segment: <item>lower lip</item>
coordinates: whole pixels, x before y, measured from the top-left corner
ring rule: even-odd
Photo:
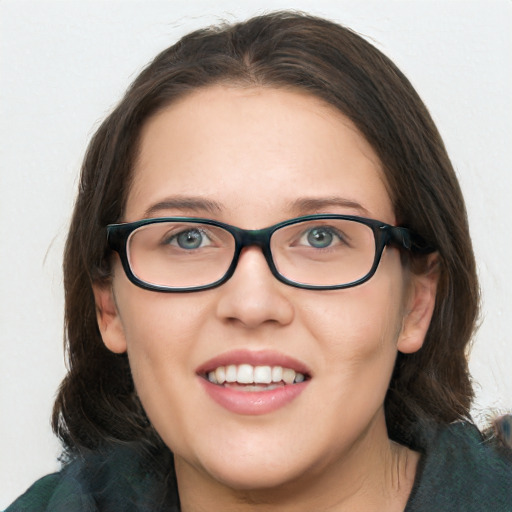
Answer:
[[[218,404],[233,413],[245,415],[258,415],[267,414],[277,410],[287,405],[300,395],[307,385],[309,381],[305,381],[301,383],[293,384],[265,391],[241,391],[214,384],[205,379],[200,377],[201,382],[209,396]]]

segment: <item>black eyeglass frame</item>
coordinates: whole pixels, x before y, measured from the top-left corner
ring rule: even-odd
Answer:
[[[262,229],[254,230],[248,230],[210,219],[191,217],[166,217],[150,218],[128,223],[111,224],[107,226],[107,241],[109,248],[119,254],[123,268],[129,280],[134,284],[146,290],[165,292],[188,292],[205,290],[220,286],[232,277],[237,266],[242,249],[251,246],[257,246],[261,248],[267,263],[274,277],[285,284],[298,288],[316,290],[330,290],[350,288],[361,284],[369,280],[375,274],[381,259],[384,248],[388,245],[393,245],[399,248],[416,253],[423,254],[434,252],[434,248],[426,243],[424,239],[407,228],[399,226],[393,226],[377,220],[358,216],[334,214],[313,214],[287,220]],[[128,239],[132,232],[141,227],[155,223],[174,222],[212,225],[228,231],[233,237],[235,241],[235,247],[232,262],[223,276],[215,282],[205,285],[190,287],[180,287],[176,288],[148,283],[138,278],[133,272],[130,265],[127,250]],[[293,281],[280,274],[274,263],[270,248],[270,240],[274,232],[286,226],[308,221],[329,220],[335,219],[353,221],[366,225],[372,229],[375,239],[375,254],[372,266],[368,273],[358,280],[348,283],[337,285],[312,285]]]

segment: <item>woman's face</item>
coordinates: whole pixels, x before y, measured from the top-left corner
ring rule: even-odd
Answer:
[[[367,460],[361,454],[387,439],[382,406],[398,350],[412,352],[421,348],[433,304],[432,286],[422,276],[411,276],[402,265],[399,251],[387,247],[376,274],[365,284],[344,290],[316,291],[294,288],[274,279],[258,246],[244,249],[233,277],[219,288],[189,293],[161,293],[138,288],[126,278],[118,258],[115,262],[112,288],[95,288],[99,322],[105,344],[115,352],[127,351],[137,392],[154,427],[175,455],[178,472],[238,489],[274,487],[299,479],[346,471],[350,460]],[[351,122],[334,109],[309,95],[280,89],[215,86],[196,91],[152,117],[144,127],[134,178],[123,220],[128,222],[148,217],[179,216],[207,217],[247,229],[258,229],[301,215],[320,213],[361,215],[393,224],[396,220],[377,155]],[[283,367],[305,375],[307,380],[270,389],[210,383],[204,374],[220,366],[241,365]]]

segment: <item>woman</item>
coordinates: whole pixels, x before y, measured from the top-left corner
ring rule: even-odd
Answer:
[[[239,24],[194,32],[158,56],[137,79],[94,136],[86,156],[65,255],[66,322],[71,366],[54,407],[54,428],[68,450],[65,469],[40,481],[7,510],[318,510],[512,510],[510,453],[482,437],[469,421],[472,392],[465,353],[478,311],[478,288],[463,199],[447,154],[430,116],[408,81],[387,58],[354,33],[325,20],[279,12]]]

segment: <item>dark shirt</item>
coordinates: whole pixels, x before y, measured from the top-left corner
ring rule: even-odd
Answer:
[[[512,451],[504,445],[484,440],[477,428],[470,424],[458,423],[437,431],[425,430],[422,434],[421,445],[426,447],[425,452],[420,460],[413,488],[404,512],[512,512]]]
[[[457,423],[447,427],[421,430],[417,441],[423,451],[412,492],[404,512],[512,512],[512,451],[489,440],[485,441],[479,431],[471,424]],[[108,455],[97,453],[74,459],[59,472],[40,479],[4,512],[179,512],[179,501],[175,477],[172,470],[162,479],[163,472],[154,471],[150,457],[136,455],[132,448],[119,446],[111,450]]]

